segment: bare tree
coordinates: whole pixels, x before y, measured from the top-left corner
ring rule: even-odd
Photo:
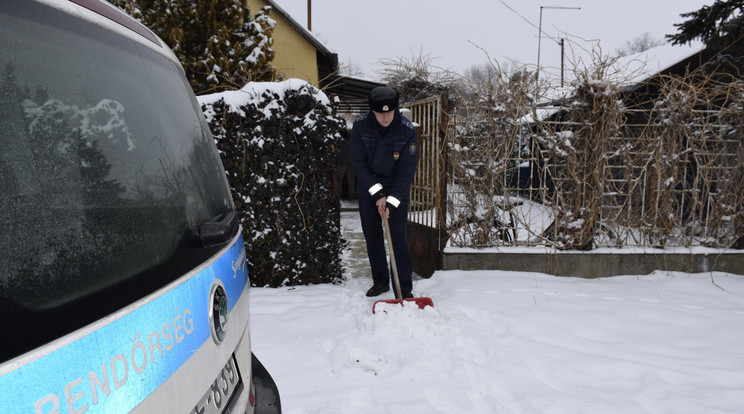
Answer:
[[[434,57],[419,50],[418,55],[413,54],[409,57],[398,57],[394,59],[382,59],[378,62],[384,67],[378,73],[383,81],[398,91],[403,101],[408,102],[443,94],[450,95],[457,82],[457,75],[451,71],[437,67],[433,65]]]
[[[650,33],[646,31],[639,36],[631,40],[627,40],[620,48],[616,49],[617,55],[621,57],[636,54],[658,46],[664,45],[665,41],[662,39],[655,39]]]
[[[354,62],[350,59],[346,59],[348,60],[339,68],[339,73],[343,75],[350,76],[359,76],[363,75],[363,70],[362,66]]]

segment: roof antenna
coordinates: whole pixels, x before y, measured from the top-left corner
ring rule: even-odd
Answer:
[[[312,17],[312,0],[307,0],[307,25],[308,31],[312,31],[311,23]]]

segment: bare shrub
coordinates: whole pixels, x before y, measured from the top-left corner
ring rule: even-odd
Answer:
[[[614,78],[613,59],[596,56],[596,61],[591,67],[575,70],[576,79],[573,84],[573,93],[562,123],[542,126],[545,133],[537,136],[540,143],[546,149],[547,163],[555,188],[546,201],[556,210],[556,221],[549,236],[557,248],[586,250],[591,249],[600,226],[600,213],[608,177],[608,164],[622,153],[623,146],[616,138],[623,126],[625,115],[625,108],[617,97],[620,83]]]
[[[476,247],[543,244],[562,249],[586,250],[598,246],[703,246],[744,248],[744,130],[744,83],[698,73],[681,76],[656,76],[648,81],[649,92],[633,95],[621,86],[629,84],[618,71],[615,59],[596,56],[590,67],[575,71],[575,79],[570,92],[560,106],[550,112],[533,104],[530,93],[534,88],[533,76],[510,76],[497,69],[473,86],[470,104],[458,110],[455,136],[450,140],[451,195],[447,206],[452,245]],[[530,203],[540,206],[553,223],[548,227],[519,214],[520,207]],[[528,158],[538,182],[518,182],[519,164]]]
[[[532,105],[531,96],[526,92],[532,89],[533,77],[524,70],[511,73],[503,72],[499,66],[494,64],[483,76],[473,77],[469,89],[473,93],[457,114],[456,139],[450,142],[450,156],[453,184],[457,189],[455,198],[448,203],[450,220],[454,223],[451,227],[457,230],[451,234],[451,242],[457,245],[490,246],[498,242],[507,242],[513,238],[508,232],[508,223],[505,223],[504,212],[511,201],[507,190],[515,176],[515,160],[523,146],[520,131],[523,127],[521,120]]]

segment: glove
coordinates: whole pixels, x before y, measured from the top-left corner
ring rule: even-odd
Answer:
[[[389,213],[391,216],[397,207],[389,202],[386,202],[386,208],[389,212]]]
[[[386,199],[386,210],[389,211],[389,215],[392,215],[395,210],[400,204],[400,200],[399,200],[393,196],[388,196]]]

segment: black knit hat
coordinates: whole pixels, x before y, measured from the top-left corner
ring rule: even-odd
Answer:
[[[369,98],[369,106],[373,111],[382,113],[392,111],[399,107],[399,95],[393,88],[383,86],[374,88],[370,93]]]

